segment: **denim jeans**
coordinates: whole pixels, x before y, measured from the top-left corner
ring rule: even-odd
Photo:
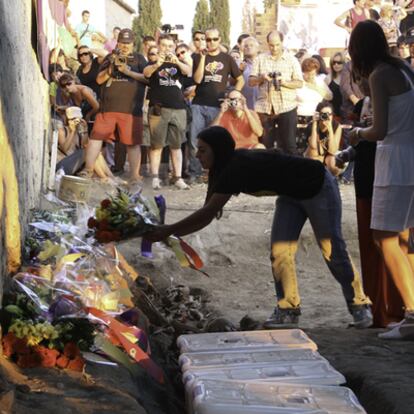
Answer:
[[[192,115],[191,132],[191,139],[189,142],[189,165],[188,169],[190,175],[199,176],[202,172],[202,168],[200,163],[195,155],[197,150],[197,139],[198,135],[202,130],[211,125],[218,115],[220,111],[220,107],[214,107],[195,104],[191,106]]]
[[[341,199],[336,179],[326,170],[323,187],[312,199],[299,200],[286,196],[281,196],[277,199],[271,235],[271,254],[272,268],[279,307],[284,309],[298,307],[300,306],[300,298],[297,283],[295,260],[298,240],[302,229],[307,219],[309,219],[319,246],[325,261],[331,273],[340,284],[349,310],[352,305],[371,304],[370,300],[364,293],[360,274],[355,268],[348,254],[341,230]]]

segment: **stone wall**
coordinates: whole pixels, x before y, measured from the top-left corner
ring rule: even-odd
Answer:
[[[260,48],[262,52],[267,52],[268,50],[266,38],[267,34],[271,31],[277,29],[277,6],[275,5],[270,7],[262,14],[256,14],[254,17],[254,35],[260,44]]]
[[[12,2],[1,0],[0,8],[0,120],[3,124],[0,129],[0,204],[0,300],[2,296],[3,287],[8,271],[14,270],[19,260],[17,249],[20,241],[20,226],[23,234],[29,209],[38,205],[41,189],[41,178],[44,167],[43,159],[44,137],[48,127],[48,91],[47,84],[40,71],[32,41],[37,36],[32,36],[33,4],[31,0],[21,0]],[[15,188],[17,203],[13,202]],[[10,150],[6,159],[5,147]],[[33,27],[35,34],[37,27]]]

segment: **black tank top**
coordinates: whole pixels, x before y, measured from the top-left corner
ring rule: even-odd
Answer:
[[[328,86],[330,86],[329,87],[333,94],[333,98],[331,102],[333,106],[334,110],[334,115],[339,116],[340,116],[340,110],[342,103],[342,95],[340,90],[340,86],[332,79]]]

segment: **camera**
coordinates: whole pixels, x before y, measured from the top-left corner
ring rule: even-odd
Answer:
[[[323,121],[325,121],[329,120],[330,116],[328,113],[322,112],[320,113],[319,114],[319,119]]]
[[[281,82],[279,78],[281,77],[281,72],[276,72],[276,71],[274,72],[269,72],[268,75],[272,80],[272,83],[276,91],[280,91],[281,89]]]
[[[114,60],[114,64],[115,66],[119,66],[127,64],[127,58],[126,56],[116,55]]]
[[[168,63],[171,62],[172,62],[173,58],[173,55],[170,53],[166,55],[164,59],[164,61]]]
[[[236,108],[238,104],[238,99],[228,99],[227,102],[229,107],[231,107]]]

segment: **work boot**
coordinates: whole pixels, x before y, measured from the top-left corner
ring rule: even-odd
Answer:
[[[299,320],[299,316],[301,312],[299,307],[296,308],[282,309],[278,307],[275,307],[274,311],[269,317],[263,324],[263,327],[267,329],[290,329],[298,327]]]
[[[358,329],[363,329],[371,327],[373,324],[373,316],[372,314],[370,305],[351,305],[351,306],[350,310],[353,317],[354,323],[354,327]]]

